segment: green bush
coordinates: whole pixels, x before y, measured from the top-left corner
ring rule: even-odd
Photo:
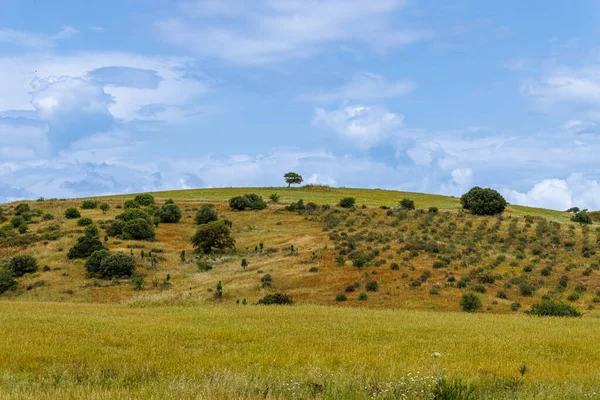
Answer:
[[[180,207],[173,203],[168,203],[163,205],[160,211],[160,221],[164,223],[175,223],[179,222],[182,216],[182,211],[181,213]]]
[[[111,255],[103,259],[101,263],[99,273],[98,271],[98,276],[105,279],[109,279],[115,277],[123,277],[125,276],[130,277],[134,273],[136,265],[136,261],[133,256],[122,253],[116,253],[118,254]]]
[[[363,292],[361,292],[358,297],[358,300],[362,301],[366,301],[368,298],[367,294]]]
[[[83,218],[78,219],[77,224],[79,226],[85,226],[92,225],[93,223],[92,219],[90,218],[85,217]]]
[[[84,200],[82,203],[81,208],[84,209],[88,210],[91,209],[96,209],[98,206],[99,202],[95,200]]]
[[[464,312],[475,312],[481,309],[482,303],[480,299],[476,294],[472,293],[466,293],[461,297],[460,304],[461,307]]]
[[[15,207],[14,212],[15,215],[21,215],[25,213],[29,213],[31,211],[30,206],[26,203],[20,203]]]
[[[70,219],[76,219],[81,217],[81,215],[79,211],[75,208],[68,208],[65,212],[64,214],[65,218]]]
[[[429,207],[428,212],[431,214],[437,214],[439,211],[438,207]]]
[[[347,296],[344,294],[338,294],[337,293],[335,301],[340,302],[347,301]]]
[[[54,219],[54,216],[53,215],[49,213],[45,213],[44,215],[43,213],[42,219],[45,221],[49,221]]]
[[[292,305],[294,300],[288,295],[280,293],[275,294],[270,294],[264,297],[258,301],[258,304],[263,305]]]
[[[106,229],[107,235],[113,237],[120,236],[123,232],[124,227],[125,229],[126,222],[122,220],[115,220],[110,223]]]
[[[234,197],[229,200],[229,205],[232,210],[241,211],[248,210],[261,210],[267,208],[267,206],[261,196],[254,194],[246,194],[242,196],[238,196]]]
[[[473,214],[480,215],[492,215],[501,214],[505,209],[508,204],[501,194],[495,190],[488,188],[475,187],[461,197],[461,203],[464,209],[470,210]]]
[[[10,223],[14,228],[18,228],[21,226],[22,226],[26,225],[26,222],[22,216],[19,215],[12,218]]]
[[[209,271],[213,269],[213,265],[209,262],[203,259],[199,259],[197,262],[197,266],[199,271],[201,272],[205,272]]]
[[[125,222],[127,222],[141,218],[146,220],[149,224],[152,224],[153,220],[151,216],[147,213],[144,211],[140,209],[128,209],[123,213],[116,216],[116,220],[121,220]]]
[[[123,229],[123,239],[143,240],[147,240],[154,239],[155,235],[155,232],[152,225],[145,219],[139,218],[127,222]]]
[[[124,202],[124,207],[126,210],[131,209],[139,209],[141,205],[134,200],[128,200]]]
[[[104,260],[105,259],[110,256],[110,252],[105,249],[101,249],[103,250],[98,250],[91,254],[85,263],[85,267],[88,274],[95,276],[99,274],[101,270],[101,265]]]
[[[355,198],[351,197],[348,197],[341,199],[339,203],[339,206],[345,208],[350,208],[354,206],[356,201]]]
[[[110,208],[109,204],[105,203],[101,203],[103,204],[100,204],[99,208],[102,210],[103,214],[107,214],[106,213]]]
[[[9,290],[13,289],[17,286],[17,282],[13,276],[13,271],[8,268],[0,268],[0,294],[2,294]]]
[[[100,240],[98,236],[98,230],[94,225],[90,225],[85,228],[85,232],[84,236],[80,237],[77,242],[69,251],[67,255],[68,259],[80,259],[87,258],[96,251],[105,249],[103,244]]]
[[[375,281],[370,281],[365,284],[365,289],[369,292],[377,292],[379,287],[377,282]]]
[[[548,316],[571,317],[580,317],[583,315],[572,306],[567,304],[560,303],[556,303],[551,301],[544,301],[544,302],[537,304],[532,305],[530,310],[525,311],[526,314],[541,316]]]
[[[407,210],[413,210],[415,209],[415,205],[414,201],[406,198],[405,198],[400,201],[400,205],[402,209]]]
[[[592,218],[591,217],[588,213],[586,209],[581,211],[577,212],[571,217],[571,221],[582,224],[592,224],[593,222]]]
[[[203,254],[209,254],[215,252],[220,252],[235,248],[235,242],[231,235],[230,229],[226,224],[221,221],[213,221],[206,224],[200,225],[197,229],[191,240],[197,251]]]
[[[218,213],[214,210],[214,206],[211,204],[205,204],[200,208],[196,214],[195,219],[196,224],[200,225],[219,220],[218,219]]]
[[[134,201],[140,205],[143,206],[149,206],[153,204],[154,204],[154,198],[152,195],[145,193],[147,194],[139,194],[135,196]]]
[[[12,272],[13,276],[20,277],[27,273],[32,273],[36,271],[38,267],[37,259],[30,255],[19,255],[12,258],[9,263],[8,267]]]

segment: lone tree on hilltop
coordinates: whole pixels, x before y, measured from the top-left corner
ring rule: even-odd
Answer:
[[[284,175],[284,178],[289,187],[291,187],[291,184],[301,184],[303,181],[303,177],[300,175],[294,172],[289,172]]]
[[[494,215],[503,213],[508,204],[501,194],[495,190],[488,188],[474,187],[461,197],[461,203],[464,209],[470,210],[474,215]]]

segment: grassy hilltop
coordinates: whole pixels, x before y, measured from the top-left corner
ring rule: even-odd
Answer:
[[[0,398],[343,398],[431,398],[440,388],[440,376],[447,376],[447,390],[463,391],[462,398],[593,398],[600,387],[599,313],[600,301],[600,231],[597,226],[571,223],[569,213],[510,205],[502,216],[475,216],[461,209],[459,198],[392,191],[309,186],[298,188],[222,188],[153,193],[157,207],[172,199],[183,212],[179,223],[158,223],[154,241],[132,240],[107,236],[107,230],[134,195],[110,196],[96,199],[110,207],[105,213],[99,208],[81,209],[83,199],[30,201],[26,227],[10,228],[19,203],[1,206],[6,221],[0,224],[0,265],[19,255],[33,255],[38,262],[37,270],[16,278],[17,286],[0,295],[0,352],[12,355],[0,361]],[[86,229],[78,219],[65,218],[66,209],[75,208],[98,228],[101,241],[112,254],[123,253],[134,256],[137,268],[131,278],[103,279],[86,274],[85,261],[66,257]],[[196,230],[195,214],[204,204],[212,204],[220,219],[229,219],[237,251],[203,257],[195,254],[190,238]],[[525,315],[524,311],[543,301],[569,304],[584,315],[580,319],[544,318]],[[259,211],[232,211],[227,200],[246,193],[255,193],[267,199],[267,208]],[[293,297],[294,307],[255,306],[260,298],[279,292]],[[460,300],[465,293],[473,293],[482,301],[479,313],[461,313]],[[289,211],[284,208],[297,201],[317,203],[312,210]],[[403,197],[415,201],[416,210],[404,210],[397,206]],[[343,208],[336,205],[344,197],[356,198],[356,207]],[[222,283],[223,299],[213,300],[218,281]],[[273,192],[280,196],[279,202],[268,201]],[[475,397],[464,397],[471,387]]]

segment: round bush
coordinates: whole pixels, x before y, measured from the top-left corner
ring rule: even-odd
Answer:
[[[405,198],[400,201],[400,205],[402,209],[409,210],[413,210],[415,209],[415,205],[414,201],[406,198]]]
[[[532,305],[530,310],[524,312],[527,314],[541,316],[549,316],[572,317],[580,317],[583,315],[570,305],[561,303],[555,303],[551,301],[544,301],[544,302],[537,304]]]
[[[5,268],[1,268],[0,271],[0,294],[1,294],[17,286],[17,282],[14,278],[13,276],[13,272],[9,269]]]
[[[116,216],[116,220],[121,220],[125,222],[127,222],[138,219],[144,219],[149,223],[151,224],[153,222],[151,217],[149,214],[142,210],[138,209],[128,209],[123,213]]]
[[[14,212],[15,215],[19,215],[30,212],[31,211],[30,206],[26,203],[20,203],[15,207]]]
[[[73,219],[80,218],[81,216],[79,211],[75,208],[68,208],[65,212],[64,214],[65,218],[69,219]]]
[[[461,197],[461,203],[464,209],[470,210],[473,214],[480,215],[494,215],[502,213],[508,204],[501,194],[494,189],[475,187]]]
[[[14,276],[18,277],[22,276],[27,273],[32,273],[36,271],[38,266],[36,258],[30,255],[19,255],[12,258],[9,263],[9,267],[12,272]]]
[[[254,194],[245,194],[242,196],[237,196],[230,199],[229,203],[231,210],[242,211],[249,209],[252,210],[261,210],[266,208],[267,206],[261,196]]]
[[[127,209],[136,209],[140,208],[140,204],[138,203],[134,200],[128,200],[124,202],[124,207],[127,211]]]
[[[160,213],[160,221],[164,223],[175,223],[179,222],[182,216],[182,213],[180,209],[177,205],[173,203],[169,203],[162,206]]]
[[[86,235],[79,238],[77,242],[69,251],[67,255],[68,259],[83,259],[88,257],[96,251],[105,249],[103,244],[100,240],[98,236]]]
[[[149,206],[153,204],[154,204],[154,198],[152,195],[145,193],[147,194],[140,194],[135,196],[134,201],[140,205],[145,206]]]
[[[124,228],[126,224],[126,222],[122,220],[116,220],[111,222],[111,224],[107,227],[106,231],[108,236],[114,237],[122,234]]]
[[[258,301],[258,304],[265,305],[292,305],[293,301],[291,297],[285,294],[277,293],[275,294],[270,294],[266,296]]]
[[[200,225],[219,220],[218,219],[218,213],[214,210],[212,205],[207,205],[202,206],[197,213],[195,217],[196,224]]]
[[[87,260],[85,266],[88,273],[92,275],[96,275],[100,272],[102,263],[106,258],[110,256],[110,252],[105,249],[104,249],[93,252]]]
[[[463,295],[460,301],[460,305],[463,311],[468,312],[475,312],[481,309],[482,303],[480,299],[476,294],[472,293],[468,293]]]
[[[84,209],[88,210],[91,209],[96,209],[98,206],[99,202],[95,200],[84,200],[82,203],[81,208]]]
[[[351,197],[347,197],[342,199],[341,199],[339,203],[339,206],[345,208],[350,208],[355,205],[355,198]]]
[[[118,254],[110,255],[102,260],[98,274],[101,278],[108,279],[115,277],[130,277],[135,270],[136,265],[136,261],[133,256],[122,253],[116,253]]]
[[[370,281],[365,284],[365,289],[370,292],[376,292],[378,289],[378,283],[375,281]]]
[[[123,239],[146,240],[155,238],[155,233],[153,227],[146,219],[141,218],[133,220],[127,222],[123,230]]]
[[[85,217],[83,218],[78,219],[77,224],[79,226],[85,226],[92,225],[93,223],[92,219],[90,218]]]

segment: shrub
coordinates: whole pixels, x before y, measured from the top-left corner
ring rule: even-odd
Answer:
[[[204,204],[198,211],[195,217],[196,224],[200,225],[219,220],[218,219],[218,215],[214,208],[213,204]]]
[[[49,221],[54,219],[54,216],[53,215],[49,213],[45,213],[42,217],[43,220],[45,221]]]
[[[535,288],[530,283],[526,282],[521,282],[519,285],[519,290],[522,296],[532,296],[535,290]]]
[[[82,203],[81,208],[84,209],[88,210],[91,209],[95,209],[99,206],[98,205],[99,202],[95,200],[84,200]]]
[[[38,264],[36,258],[30,255],[19,255],[12,258],[9,263],[8,267],[12,272],[13,276],[20,277],[27,273],[32,273],[36,271],[38,267]]]
[[[102,260],[98,274],[98,276],[105,279],[109,279],[115,277],[131,276],[135,270],[136,265],[136,261],[133,256],[122,253],[116,253],[118,254],[110,255]]]
[[[572,302],[576,301],[580,299],[580,297],[579,293],[573,292],[575,293],[571,293],[567,298],[567,300]]]
[[[365,289],[369,292],[377,292],[379,287],[377,282],[375,281],[370,281],[365,284]]]
[[[341,199],[339,203],[339,206],[345,208],[350,208],[354,206],[355,204],[355,198],[351,197],[348,197]]]
[[[229,204],[231,209],[238,211],[243,211],[248,209],[253,210],[261,210],[266,208],[267,206],[261,196],[254,194],[246,194],[242,196],[237,196],[230,199]]]
[[[497,191],[487,188],[475,187],[461,197],[461,203],[464,209],[470,210],[473,214],[480,215],[493,215],[503,213],[508,203],[506,201]]]
[[[139,194],[134,197],[134,201],[138,204],[142,206],[149,206],[153,204],[154,204],[154,197],[150,194],[145,193],[147,194]]]
[[[203,259],[199,259],[197,262],[197,266],[199,271],[201,272],[205,272],[209,271],[213,269],[213,265],[207,261]]]
[[[466,293],[461,297],[460,304],[461,307],[464,312],[475,312],[481,309],[482,303],[480,299],[476,294],[472,293]]]
[[[261,282],[262,288],[267,289],[272,287],[272,284],[273,280],[271,275],[270,274],[266,274],[261,278]]]
[[[437,214],[439,212],[438,207],[429,207],[428,212],[432,214]]]
[[[128,200],[124,202],[124,207],[126,210],[131,209],[139,209],[141,205],[134,200]]]
[[[592,218],[591,217],[588,213],[586,209],[581,211],[577,212],[571,217],[571,221],[582,224],[592,224],[593,222]]]
[[[123,239],[145,240],[149,240],[155,238],[155,232],[152,225],[145,219],[141,218],[129,221],[125,225],[123,229]]]
[[[216,251],[219,252],[235,248],[235,242],[231,235],[230,229],[226,224],[221,221],[213,221],[206,224],[200,225],[191,240],[197,251],[204,254],[209,254]]]
[[[146,220],[149,224],[152,224],[153,220],[152,220],[151,216],[144,211],[139,209],[128,209],[123,213],[116,216],[116,219],[119,220],[126,222],[142,218]]]
[[[280,199],[280,196],[278,194],[274,193],[272,193],[269,197],[270,200],[274,203],[278,203]]]
[[[85,263],[85,267],[88,274],[95,276],[100,273],[101,265],[105,258],[110,257],[110,252],[105,249],[101,249],[103,250],[98,250],[91,254]]]
[[[336,301],[339,302],[347,301],[347,296],[344,294],[339,294],[337,295],[336,296]]]
[[[486,291],[486,290],[485,286],[481,285],[475,285],[473,288],[474,291],[480,293],[485,293]]]
[[[126,222],[122,220],[115,220],[110,223],[110,224],[106,229],[107,235],[113,237],[121,235],[126,224]]]
[[[358,300],[363,301],[367,300],[368,298],[367,294],[363,292],[361,292],[358,297]]]
[[[160,210],[159,214],[160,222],[167,223],[175,223],[179,222],[182,216],[182,211],[181,213],[180,207],[173,203],[169,203],[163,205]]]
[[[14,212],[15,215],[21,215],[25,213],[29,213],[31,211],[30,206],[26,203],[20,203],[15,207]]]
[[[77,242],[69,251],[67,255],[68,259],[87,258],[96,251],[105,249],[103,244],[100,240],[98,236],[98,232],[96,227],[92,225],[86,227],[84,236],[80,237]]]
[[[270,294],[264,297],[258,301],[258,304],[263,305],[292,305],[294,300],[288,295],[280,293],[275,294]]]
[[[475,392],[475,387],[467,384],[463,384],[461,380],[457,379],[453,381],[449,381],[444,377],[437,380],[433,389],[433,399],[440,400],[473,400],[477,398]]]
[[[83,218],[78,219],[77,224],[79,226],[85,226],[92,225],[93,223],[92,219],[90,218],[85,217]]]
[[[0,268],[0,294],[2,294],[9,290],[14,288],[17,286],[17,282],[14,278],[13,275],[13,271],[12,271],[8,268]]]
[[[346,293],[350,293],[354,292],[356,288],[355,289],[354,285],[350,285],[346,287],[345,290]]]
[[[69,219],[73,219],[80,218],[81,216],[79,211],[75,208],[68,208],[65,212],[64,214],[65,218]]]
[[[415,209],[415,205],[414,201],[406,198],[405,198],[400,201],[400,205],[402,209],[407,210],[413,210]]]
[[[10,223],[14,228],[18,228],[21,226],[26,225],[26,223],[22,216],[19,215],[12,218]]]
[[[540,316],[548,316],[571,317],[580,317],[583,315],[570,305],[561,303],[557,303],[550,301],[545,301],[540,303],[532,305],[530,310],[525,311],[526,314]]]

